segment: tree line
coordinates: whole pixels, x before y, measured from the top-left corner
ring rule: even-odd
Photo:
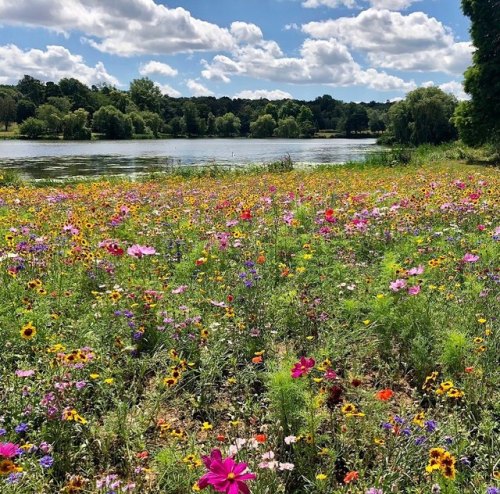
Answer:
[[[74,78],[65,78],[57,82],[43,82],[26,74],[15,86],[0,85],[0,122],[7,131],[13,122],[19,124],[19,132],[27,138],[56,137],[61,135],[65,139],[91,139],[94,132],[105,138],[119,139],[173,136],[199,137],[206,136],[231,137],[280,137],[287,138],[312,137],[321,131],[348,137],[365,133],[378,134],[386,130],[388,112],[391,102],[346,103],[325,94],[312,101],[305,101],[288,99],[277,101],[206,97],[174,98],[163,94],[153,81],[147,78],[133,80],[128,91],[105,85],[89,87]]]

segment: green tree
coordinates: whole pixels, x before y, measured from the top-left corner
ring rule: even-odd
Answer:
[[[268,114],[272,116],[275,120],[276,122],[278,119],[278,110],[279,112],[277,105],[273,103],[267,103],[264,109],[263,114]]]
[[[110,105],[108,106],[102,107],[94,114],[93,121],[93,129],[103,134],[109,139],[128,139],[132,137],[133,133],[133,125],[132,120],[129,115],[125,115],[116,108]]]
[[[212,112],[210,112],[207,117],[207,130],[206,132],[208,136],[214,136],[216,133],[216,118]]]
[[[283,138],[298,138],[300,134],[300,129],[297,123],[295,118],[291,117],[287,117],[278,121],[278,126],[275,130],[275,136]]]
[[[146,131],[147,128],[145,122],[143,118],[139,112],[133,112],[128,114],[132,121],[132,122],[134,129],[134,134],[146,134],[147,130]]]
[[[91,130],[88,124],[89,113],[83,109],[79,109],[64,116],[63,121],[63,138],[66,140],[91,140]]]
[[[167,127],[168,131],[169,134],[175,137],[177,137],[185,134],[185,129],[184,118],[177,116],[173,118],[172,118],[169,123]]]
[[[59,86],[63,96],[68,97],[72,104],[71,109],[76,110],[80,108],[84,108],[91,113],[97,109],[92,92],[85,84],[74,78],[64,78],[59,81]]]
[[[390,130],[396,141],[405,144],[419,145],[424,143],[437,144],[455,139],[457,134],[451,119],[458,102],[455,97],[435,87],[428,88],[420,88],[410,92],[404,100],[392,106],[388,114]]]
[[[300,135],[304,137],[311,137],[315,134],[316,130],[314,123],[314,116],[312,111],[307,105],[301,105],[299,113],[297,117],[297,122],[299,126]]]
[[[188,136],[198,136],[200,133],[200,120],[197,108],[193,102],[189,101],[185,103],[183,108],[184,112],[184,127],[186,132]]]
[[[33,117],[29,117],[20,125],[19,130],[20,134],[25,136],[29,139],[36,139],[42,136],[46,131],[46,125],[44,121],[38,119]]]
[[[49,104],[43,104],[37,108],[36,113],[36,117],[40,120],[44,121],[45,123],[46,132],[51,135],[56,135],[61,133],[64,114],[60,110],[54,106]]]
[[[224,115],[216,118],[216,129],[217,135],[224,137],[234,137],[239,136],[241,125],[240,119],[231,112],[229,112]]]
[[[160,112],[161,106],[162,95],[160,90],[151,79],[148,78],[134,79],[130,85],[130,98],[137,106],[142,111],[149,111],[157,113]]]
[[[27,99],[33,102],[37,106],[43,103],[45,98],[45,86],[40,80],[36,79],[29,75],[25,75],[18,83],[16,87],[19,92]]]
[[[300,110],[300,106],[295,102],[292,100],[286,100],[286,101],[280,108],[278,114],[278,118],[280,119],[284,119],[288,117],[294,117],[294,118],[298,116]]]
[[[385,131],[386,127],[385,120],[384,121],[385,113],[378,110],[372,110],[368,112],[368,124],[370,131],[375,132],[381,132]]]
[[[57,108],[61,113],[66,114],[71,110],[72,103],[71,102],[68,97],[56,97],[52,96],[47,98],[47,103]]]
[[[15,122],[17,113],[17,108],[15,100],[10,96],[5,96],[0,98],[0,122],[2,122],[6,131],[8,130],[10,123]]]
[[[156,137],[158,137],[161,130],[163,126],[163,120],[157,113],[148,111],[144,111],[139,114],[143,119],[147,129]]]
[[[21,123],[30,117],[34,117],[36,112],[36,106],[31,100],[27,99],[20,99],[17,104],[16,121],[17,123]]]
[[[251,136],[259,138],[264,138],[271,137],[276,127],[276,122],[272,116],[273,115],[265,114],[258,117],[257,120],[251,123],[250,126]]]
[[[341,131],[345,132],[346,136],[350,136],[354,132],[360,132],[364,130],[368,129],[368,114],[366,108],[358,104],[354,103],[349,103],[346,107],[344,117],[340,120],[339,125]]]
[[[457,109],[454,120],[458,128],[460,136],[468,145],[480,145],[491,141],[500,151],[500,2],[496,0],[462,0],[463,13],[471,19],[471,26],[470,30],[472,41],[476,49],[473,56],[473,64],[465,73],[465,91],[471,95],[471,102],[462,104]]]

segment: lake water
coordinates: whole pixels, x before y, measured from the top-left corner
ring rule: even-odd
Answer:
[[[367,154],[381,149],[373,139],[168,139],[164,140],[97,141],[87,142],[41,141],[6,140],[0,141],[0,168],[13,168],[19,170],[24,177],[37,179],[48,178],[52,179],[79,176],[91,176],[125,174],[131,175],[174,166],[205,165],[215,164],[229,166],[239,166],[272,162],[287,154],[297,163],[342,163],[352,160],[362,160]]]

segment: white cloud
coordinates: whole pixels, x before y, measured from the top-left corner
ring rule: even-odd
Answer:
[[[289,57],[285,56],[276,42],[272,41],[264,41],[252,46],[248,45],[237,48],[234,52],[232,57],[218,55],[214,57],[211,63],[204,62],[205,69],[201,74],[208,79],[217,77],[245,76],[279,82],[302,84],[326,84],[336,86],[360,85],[380,90],[396,90],[407,91],[417,87],[413,81],[407,82],[397,77],[372,69],[365,70],[354,60],[346,46],[334,38],[324,40],[306,39],[300,49],[300,57]]]
[[[45,51],[38,49],[22,50],[14,44],[0,46],[0,80],[10,83],[15,83],[26,74],[30,75],[43,81],[52,81],[56,82],[63,78],[75,78],[88,85],[104,83],[116,86],[120,83],[116,78],[108,73],[102,62],[98,62],[94,67],[85,64],[82,56],[73,54],[64,47],[51,45],[47,46]]]
[[[182,95],[179,91],[173,88],[169,85],[167,84],[163,84],[156,82],[155,83],[155,84],[160,90],[163,95],[167,95],[171,97],[176,98],[181,97]]]
[[[355,50],[365,53],[372,66],[399,70],[412,71],[437,71],[460,75],[471,62],[472,44],[467,42],[456,43],[450,30],[439,21],[422,12],[415,12],[405,16],[400,13],[371,8],[360,13],[355,17],[344,17],[332,20],[308,23],[302,26],[302,30],[314,38],[323,39],[335,38]]]
[[[357,5],[355,0],[306,0],[301,4],[307,8],[317,8],[323,6],[333,8],[335,8],[340,6],[344,6],[350,8],[355,8]]]
[[[462,83],[457,81],[449,81],[438,86],[443,92],[449,93],[455,96],[459,100],[469,100],[470,96],[465,91]],[[437,85],[432,81],[428,81],[421,84],[422,87],[434,87]]]
[[[124,56],[147,54],[166,54],[204,50],[225,50],[233,48],[234,40],[229,31],[214,24],[194,18],[189,11],[182,8],[169,8],[152,0],[112,0],[104,2],[99,0],[17,0],[0,0],[0,18],[3,24],[10,24],[43,27],[60,32],[78,31],[85,34],[90,45],[99,50],[107,53]]]
[[[263,35],[261,30],[257,25],[238,21],[232,23],[230,31],[233,36],[238,43],[246,43],[253,44],[258,42],[263,39]]]
[[[299,25],[295,23],[285,24],[284,29],[286,31],[293,30],[297,30],[299,29]]]
[[[280,90],[244,90],[236,94],[235,94],[233,98],[248,99],[253,100],[262,99],[275,100],[292,99],[293,97],[290,93]]]
[[[156,61],[149,61],[149,62],[141,66],[139,70],[139,73],[144,76],[148,76],[154,74],[155,74],[167,77],[175,77],[178,73],[177,69],[171,67],[170,65]]]
[[[421,0],[368,0],[371,6],[378,9],[401,10],[405,9],[414,3]]]
[[[335,8],[343,6],[349,8],[362,8],[355,0],[303,0],[302,5],[307,8],[313,8],[324,7]],[[372,7],[379,9],[400,10],[405,9],[414,3],[421,0],[360,0],[366,2]]]
[[[214,96],[214,93],[207,88],[202,84],[194,80],[190,79],[186,82],[186,85],[191,92],[193,96]]]

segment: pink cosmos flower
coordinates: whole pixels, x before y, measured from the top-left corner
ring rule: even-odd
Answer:
[[[188,286],[186,285],[182,285],[177,288],[172,290],[171,293],[174,294],[181,294],[185,292],[188,288]]]
[[[328,369],[325,371],[324,378],[328,380],[333,380],[337,378],[337,373],[332,369]]]
[[[9,458],[11,458],[17,455],[19,451],[19,446],[13,443],[0,443],[0,457]]]
[[[424,267],[421,265],[419,265],[419,266],[411,268],[412,269],[408,270],[408,275],[413,276],[415,276],[423,273],[424,271]]]
[[[145,255],[153,255],[157,252],[156,251],[153,247],[147,246],[142,246],[138,244],[134,244],[136,245],[133,245],[127,249],[127,253],[132,256],[139,258],[141,258]]]
[[[15,375],[18,377],[30,377],[34,375],[36,371],[32,370],[22,370],[20,369],[15,371]]]
[[[390,288],[393,292],[397,292],[403,289],[407,286],[407,284],[406,280],[402,279],[398,279],[395,281],[390,283]]]
[[[474,263],[478,261],[480,256],[469,253],[466,253],[462,259],[463,262],[472,263]]]
[[[223,459],[220,450],[214,449],[209,456],[201,457],[204,463],[209,472],[204,475],[199,479],[198,484],[199,488],[203,489],[211,485],[216,492],[222,492],[228,494],[250,494],[250,491],[245,482],[256,478],[256,475],[252,473],[244,473],[247,469],[247,463],[237,463],[230,457]]]
[[[420,293],[421,289],[420,285],[414,285],[416,286],[409,287],[408,290],[408,294],[414,296],[414,295],[418,295]]]
[[[301,357],[299,362],[295,363],[293,368],[291,370],[291,378],[298,378],[309,373],[309,371],[313,368],[315,364],[315,360],[312,358]]]

